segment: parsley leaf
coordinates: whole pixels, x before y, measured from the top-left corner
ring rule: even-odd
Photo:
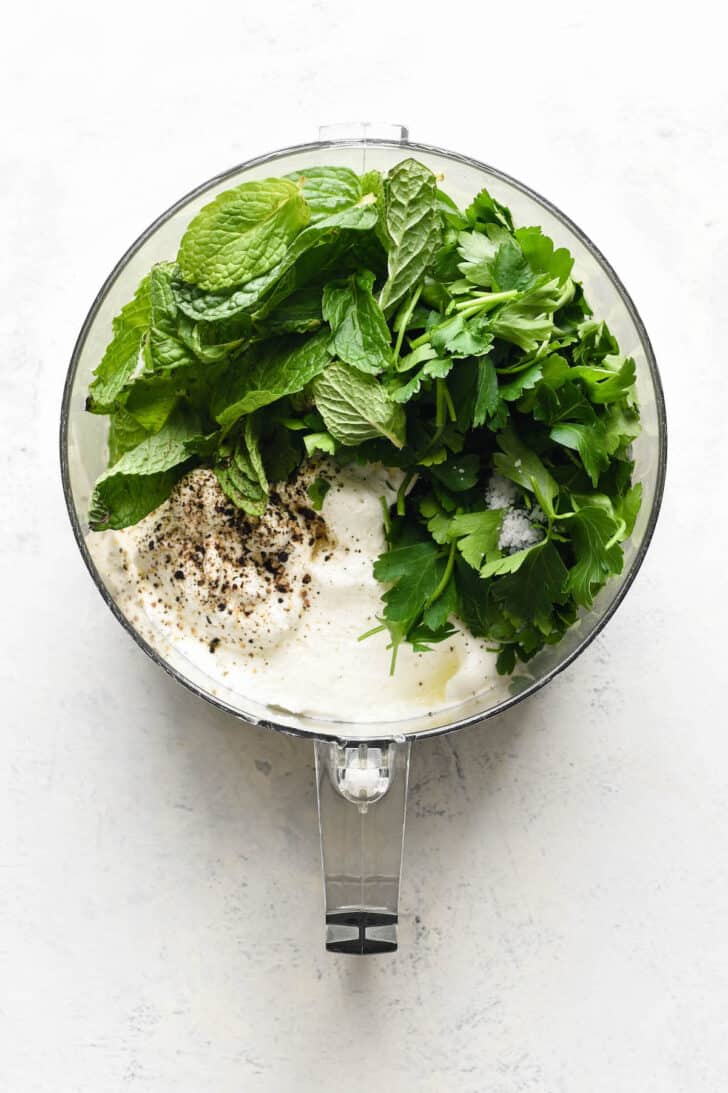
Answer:
[[[595,592],[601,587],[609,575],[621,573],[623,556],[621,547],[613,540],[618,531],[616,522],[603,507],[588,505],[579,509],[569,522],[570,535],[576,560],[575,564],[569,571],[565,584],[565,590],[571,593],[578,604],[587,607],[591,606]]]
[[[503,510],[496,509],[455,515],[449,522],[448,539],[455,542],[465,561],[475,569],[479,570],[485,556],[496,552],[503,521]]]
[[[496,437],[502,453],[497,453],[493,458],[494,469],[500,474],[534,493],[543,511],[553,520],[555,514],[554,503],[558,495],[559,489],[558,484],[546,468],[540,458],[520,441],[511,426]]]
[[[331,487],[331,482],[320,474],[308,487],[307,491],[314,511],[321,511],[325,497]]]
[[[493,596],[509,617],[529,622],[544,618],[549,615],[554,604],[562,602],[566,599],[564,588],[568,572],[553,542],[547,541],[529,550],[516,571],[508,574],[494,583]]]
[[[448,564],[452,567],[452,563],[431,540],[397,547],[383,554],[375,561],[373,573],[376,579],[392,585],[382,596],[384,607],[383,621],[390,632],[393,649],[393,665],[395,660],[397,648],[410,634],[418,621],[436,602],[436,595],[446,575]],[[420,629],[413,635],[417,644],[443,640],[453,631],[448,628],[437,630],[443,623],[441,608],[429,614],[429,621],[436,621],[437,625],[433,630],[425,621],[426,633]],[[447,610],[453,601],[449,598],[445,601]]]

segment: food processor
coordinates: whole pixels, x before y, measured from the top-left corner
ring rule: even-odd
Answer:
[[[411,141],[405,127],[361,124],[321,128],[317,141],[276,151],[243,163],[206,182],[171,206],[137,239],[116,265],[93,303],[75,345],[64,390],[61,420],[61,462],[64,493],[76,540],[94,582],[113,613],[151,659],[192,692],[244,722],[311,738],[314,749],[324,885],[326,948],[333,952],[364,954],[391,952],[397,948],[397,923],[410,750],[416,738],[459,730],[494,716],[534,694],[580,654],[610,619],[636,576],[651,539],[661,503],[666,467],[666,418],[661,382],[649,339],[632,300],[607,261],[586,235],[550,202],[510,176],[467,156]],[[406,157],[415,157],[443,178],[443,187],[462,208],[484,187],[511,210],[517,225],[540,225],[557,246],[567,246],[575,260],[573,277],[581,282],[596,316],[607,321],[624,354],[635,358],[642,431],[633,444],[634,479],[642,483],[643,500],[633,533],[624,544],[624,571],[609,582],[558,644],[547,646],[511,676],[499,677],[492,689],[455,707],[393,723],[369,722],[366,709],[357,722],[328,721],[297,715],[281,707],[260,705],[208,676],[161,636],[152,642],[138,632],[115,597],[109,573],[89,552],[87,510],[91,487],[107,463],[107,419],[85,412],[86,391],[112,333],[112,321],[154,263],[173,258],[189,221],[219,193],[243,182],[301,171],[320,165],[343,165],[360,172],[376,169],[384,173]]]

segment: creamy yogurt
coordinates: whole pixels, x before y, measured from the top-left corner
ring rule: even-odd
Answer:
[[[360,635],[379,624],[382,586],[372,575],[373,562],[385,548],[380,497],[393,501],[400,473],[374,467],[337,469],[325,467],[331,485],[320,514],[312,512],[307,492],[313,469],[280,488],[260,521],[248,519],[227,501],[211,471],[202,468],[188,473],[165,503],[133,528],[88,535],[91,554],[125,614],[145,638],[162,652],[169,644],[213,681],[251,701],[283,709],[296,715],[350,722],[391,722],[445,710],[496,686],[495,655],[462,628],[426,653],[414,653],[408,644],[399,649],[395,675],[390,675],[390,653],[386,631],[359,642]]]

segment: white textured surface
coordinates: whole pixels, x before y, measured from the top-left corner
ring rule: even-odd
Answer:
[[[0,759],[0,1089],[9,1093],[275,1093],[381,1089],[391,1093],[674,1093],[724,1090],[728,1063],[728,749],[723,696],[725,649],[725,297],[728,245],[725,44],[704,3],[656,19],[646,5],[544,5],[436,7],[408,17],[404,5],[282,1],[275,6],[163,4],[14,5],[3,21],[0,100],[5,116],[0,160],[2,399],[3,720]],[[638,582],[606,632],[572,669],[538,698],[480,729],[415,746],[399,955],[367,961],[324,955],[310,745],[238,726],[189,696],[146,660],[110,616],[83,569],[63,513],[56,462],[56,422],[63,374],[80,320],[110,266],[143,225],[196,182],[249,155],[312,136],[319,121],[366,117],[408,121],[416,138],[469,152],[521,177],[569,212],[602,247],[631,290],[654,340],[666,384],[672,443],[668,490],[659,531]]]

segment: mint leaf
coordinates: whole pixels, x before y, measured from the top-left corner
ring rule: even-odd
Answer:
[[[302,194],[309,207],[311,224],[356,205],[360,201],[363,191],[360,177],[351,168],[335,166],[308,167],[302,172],[295,172],[285,176],[290,180],[301,185]]]
[[[387,315],[414,289],[425,273],[441,237],[441,226],[435,176],[429,169],[414,159],[406,159],[390,171],[385,184],[386,203],[385,208],[385,221],[390,244],[388,256],[388,278],[382,290],[379,303]]]
[[[199,419],[193,414],[180,408],[155,435],[146,438],[134,448],[125,452],[113,465],[98,478],[93,490],[89,506],[89,524],[92,530],[119,529],[136,523],[153,510],[167,498],[177,480],[189,465],[190,455],[189,444],[201,435]]]
[[[382,436],[387,438],[397,448],[403,447],[405,440],[405,417],[402,408],[389,398],[384,387],[372,376],[367,375],[338,362],[332,362],[326,370],[314,381],[313,392],[316,405],[331,435],[343,445],[351,446]]]
[[[211,292],[205,291],[193,284],[188,284],[176,277],[173,281],[175,300],[180,311],[194,321],[215,322],[239,318],[256,306],[262,298],[282,276],[284,271],[283,263],[264,274],[250,281],[242,287]]]
[[[180,316],[172,286],[175,275],[175,267],[170,263],[162,263],[153,268],[150,277],[150,298],[151,302],[149,340],[150,368],[154,371],[170,371],[176,368],[196,363],[196,357],[192,350],[178,337],[178,327]]]
[[[95,413],[110,413],[116,400],[139,366],[139,359],[142,340],[150,321],[151,306],[149,274],[141,282],[132,301],[125,305],[112,322],[113,337],[93,375],[86,408]]]
[[[266,337],[289,333],[306,333],[315,331],[320,328],[323,322],[322,303],[322,289],[318,286],[310,286],[293,293],[262,317],[259,321]]]
[[[269,179],[261,182],[246,182],[219,195],[194,218],[183,237],[178,256],[178,263],[182,278],[207,290],[217,290],[244,284],[274,268],[284,257],[290,244],[310,218],[309,209],[298,187],[292,182],[282,179]]]
[[[330,358],[327,349],[328,331],[323,331],[305,338],[291,336],[271,339],[262,345],[253,347],[231,365],[213,390],[211,409],[214,418],[223,426],[230,426],[241,416],[273,402],[284,396],[300,391],[329,365]]]
[[[389,328],[380,307],[373,296],[374,274],[365,270],[353,274],[344,281],[332,281],[324,287],[322,308],[324,317],[331,327],[330,352],[342,361],[370,374],[378,374],[391,366],[392,354]]]
[[[167,420],[178,401],[177,387],[170,381],[141,377],[129,387],[125,402],[125,411],[150,433],[158,432]]]
[[[260,446],[263,463],[270,483],[275,484],[287,480],[296,467],[300,464],[303,454],[300,445],[285,427],[274,423],[270,429],[266,431]],[[271,424],[269,419],[267,425]]]
[[[220,446],[215,464],[215,473],[224,492],[238,508],[253,516],[261,516],[266,510],[268,503],[269,486],[260,450],[260,423],[257,415],[249,415],[246,419],[243,427],[236,439],[228,439]]]
[[[306,284],[310,277],[333,265],[335,271],[341,264],[352,239],[367,234],[377,223],[378,214],[375,206],[363,204],[335,212],[304,228],[294,239],[279,262],[263,274],[247,282],[244,286],[208,292],[178,280],[175,284],[175,293],[179,309],[195,320],[214,321],[239,317],[257,310],[256,319],[263,321],[269,311]]]
[[[122,405],[110,415],[108,442],[110,466],[117,462],[121,455],[135,447],[149,435],[149,431],[142,425]]]

